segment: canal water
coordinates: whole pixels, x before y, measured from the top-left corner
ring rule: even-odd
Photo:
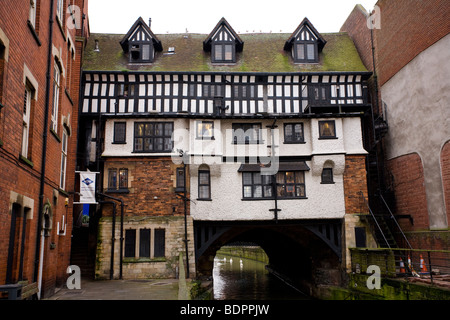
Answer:
[[[266,270],[265,263],[257,261],[233,256],[233,257],[220,254],[217,254],[214,260],[213,277],[214,299],[217,300],[308,300],[309,298],[286,284]]]

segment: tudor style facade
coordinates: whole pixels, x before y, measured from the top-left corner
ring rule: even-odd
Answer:
[[[345,264],[346,248],[355,245],[354,226],[361,226],[357,214],[367,212],[360,193],[367,197],[365,181],[365,150],[363,144],[361,115],[369,109],[366,82],[370,74],[363,66],[349,37],[344,33],[320,35],[308,19],[304,19],[293,34],[258,34],[238,35],[225,19],[221,19],[209,35],[183,34],[154,35],[142,19],[138,19],[126,36],[92,35],[84,65],[81,108],[84,137],[80,138],[80,166],[93,170],[100,168],[102,183],[97,187],[103,193],[120,199],[126,204],[121,232],[111,206],[103,205],[99,226],[96,273],[97,278],[118,277],[134,278],[154,276],[175,277],[179,253],[189,253],[189,273],[207,275],[211,261],[210,246],[226,231],[220,223],[309,223],[308,230],[324,241],[334,255],[332,264]],[[133,50],[139,49],[132,43],[137,37],[149,43],[150,48],[158,47],[151,59],[133,59]],[[113,246],[114,240],[122,237],[123,246]]]

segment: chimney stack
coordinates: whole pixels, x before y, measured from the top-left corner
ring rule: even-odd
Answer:
[[[151,24],[152,20],[153,19],[149,18],[149,23],[148,24],[149,28],[151,28]]]

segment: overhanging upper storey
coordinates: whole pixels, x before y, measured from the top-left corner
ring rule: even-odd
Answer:
[[[317,116],[323,114],[348,114],[364,112],[370,107],[367,94],[367,80],[372,73],[366,72],[282,73],[170,72],[92,72],[83,72],[82,87],[83,95],[81,113],[87,115],[94,115],[100,113],[108,116],[159,117],[232,117],[248,118],[265,116],[272,117],[290,117]]]
[[[163,50],[161,42],[158,39],[153,33],[148,25],[144,22],[141,16],[134,24],[128,32],[123,38],[120,42],[120,44],[124,52],[128,54],[130,63],[149,63],[154,61],[156,51],[161,51]]]
[[[225,18],[222,18],[204,41],[203,44],[203,48],[205,52],[211,52],[211,62],[216,63],[232,63],[236,62],[236,53],[242,51],[244,43],[238,35],[226,20]]]
[[[290,37],[286,42],[284,48],[285,51],[290,51],[292,56],[293,61],[296,63],[317,63],[319,60],[319,52],[321,52],[326,43],[325,39],[321,35],[314,27],[306,17],[300,24]]]

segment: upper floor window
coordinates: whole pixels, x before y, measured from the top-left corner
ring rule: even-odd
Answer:
[[[54,67],[54,73],[53,94],[53,104],[51,118],[51,129],[56,133],[57,133],[58,123],[59,103],[60,93],[60,83],[61,73],[60,68],[57,62],[55,60]]]
[[[126,122],[115,122],[114,125],[114,134],[113,143],[121,144],[126,143]]]
[[[332,184],[334,183],[333,176],[333,169],[331,168],[323,168],[321,176],[321,183],[324,184]]]
[[[281,198],[302,198],[306,197],[305,186],[305,179],[303,171],[289,171],[285,172],[278,172],[276,176],[277,196]]]
[[[302,143],[304,142],[303,123],[288,123],[284,125],[284,142],[287,143]]]
[[[203,164],[199,167],[198,174],[198,199],[201,200],[211,200],[211,186],[210,171],[208,166]]]
[[[56,7],[56,15],[59,20],[61,24],[64,23],[64,0],[57,0]]]
[[[30,145],[31,129],[31,113],[32,101],[33,91],[32,86],[26,85],[24,95],[23,116],[22,139],[22,144],[21,155],[26,158],[28,158],[31,156],[30,149],[31,143]]]
[[[68,135],[65,129],[63,130],[62,139],[62,149],[61,160],[60,181],[60,188],[65,191],[67,164],[67,157],[68,139]]]
[[[36,1],[38,0],[30,0],[29,17],[29,21],[32,27],[35,28],[36,28],[37,9],[37,5]]]
[[[243,124],[245,123],[232,123],[233,135],[233,144],[256,144],[262,142],[261,133],[261,124],[259,123]]]
[[[291,55],[295,63],[317,63],[319,60],[319,53],[322,49],[326,42],[320,34],[306,17],[286,42],[284,48],[287,51],[291,51]]]
[[[204,50],[211,52],[211,61],[214,63],[232,63],[236,62],[236,53],[242,51],[244,43],[224,18],[222,18],[213,30],[209,35],[207,39],[203,42]]]
[[[337,138],[336,134],[335,121],[333,120],[329,120],[327,121],[319,121],[319,138],[322,139],[333,139]]]
[[[120,43],[125,53],[128,53],[130,63],[149,63],[154,61],[155,55],[155,51],[162,51],[163,49],[161,43],[153,33],[148,25],[144,22],[142,18],[139,18],[124,37]]]
[[[118,169],[114,168],[112,168],[108,170],[108,191],[127,190],[128,190],[128,169],[126,168],[122,168]]]
[[[196,133],[196,137],[197,139],[208,140],[214,139],[214,122],[212,121],[197,121],[196,125],[197,125]]]
[[[134,152],[147,152],[151,153],[164,152],[171,152],[173,148],[172,135],[174,126],[173,122],[147,122],[143,123],[135,123],[134,142]]]

